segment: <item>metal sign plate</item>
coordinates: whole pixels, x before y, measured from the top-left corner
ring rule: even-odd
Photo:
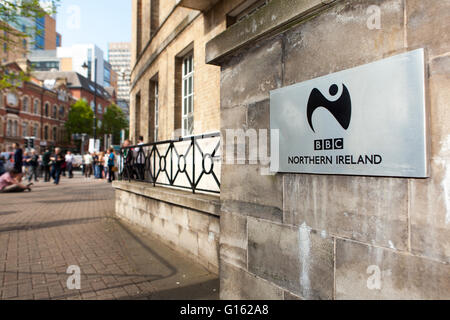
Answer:
[[[272,157],[271,172],[281,172],[350,175],[385,176],[425,178],[429,176],[428,164],[427,119],[425,88],[425,76],[424,49],[419,49],[365,65],[272,91],[270,95],[270,121],[272,131],[278,128],[279,140],[278,144],[272,139],[278,135],[272,135],[271,151]],[[279,158],[273,161],[278,153]]]

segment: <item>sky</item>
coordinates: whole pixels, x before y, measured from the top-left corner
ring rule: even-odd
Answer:
[[[103,50],[105,58],[107,60],[107,50],[109,42],[131,42],[131,0],[61,0],[59,6],[57,16],[57,30],[62,36],[62,46],[70,46],[74,44],[87,43],[94,43]]]

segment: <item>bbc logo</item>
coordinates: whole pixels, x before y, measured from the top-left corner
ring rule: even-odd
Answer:
[[[328,150],[343,150],[344,148],[344,139],[342,138],[336,138],[338,139],[333,139],[315,140],[314,143],[314,149],[315,151]]]

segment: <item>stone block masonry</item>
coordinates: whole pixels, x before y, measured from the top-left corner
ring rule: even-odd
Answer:
[[[269,94],[271,90],[351,68],[419,48],[424,48],[426,53],[427,107],[430,115],[429,124],[431,177],[427,180],[381,177],[327,176],[304,174],[278,174],[274,176],[261,176],[259,164],[224,165],[222,170],[220,263],[221,299],[450,299],[450,220],[449,131],[450,115],[448,111],[450,66],[449,30],[450,26],[450,1],[390,0],[283,1],[273,0],[269,4],[207,43],[206,58],[209,63],[221,66],[221,132],[231,129],[252,129],[269,128]],[[369,28],[370,7],[379,9],[381,20],[380,28]],[[223,148],[234,141],[222,140]]]
[[[140,227],[166,244],[173,249],[200,263],[211,272],[218,273],[219,261],[219,245],[220,225],[219,221],[220,207],[218,197],[205,195],[194,195],[188,192],[165,188],[154,187],[150,184],[135,182],[116,182],[114,186],[116,190],[116,216]]]

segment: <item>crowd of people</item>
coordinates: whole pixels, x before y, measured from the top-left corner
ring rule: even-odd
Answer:
[[[41,179],[47,183],[53,181],[54,185],[59,185],[61,176],[66,176],[70,179],[74,178],[73,171],[75,165],[80,165],[83,176],[87,179],[93,177],[96,179],[105,179],[110,183],[116,179],[117,165],[117,157],[113,148],[108,149],[107,152],[89,153],[85,154],[81,159],[81,163],[75,163],[75,156],[69,151],[65,152],[60,148],[55,148],[53,152],[47,148],[43,154],[38,154],[35,149],[27,152],[22,149],[18,143],[15,143],[12,150],[8,152],[4,149],[0,154],[0,193],[20,192],[31,191],[32,186]]]

